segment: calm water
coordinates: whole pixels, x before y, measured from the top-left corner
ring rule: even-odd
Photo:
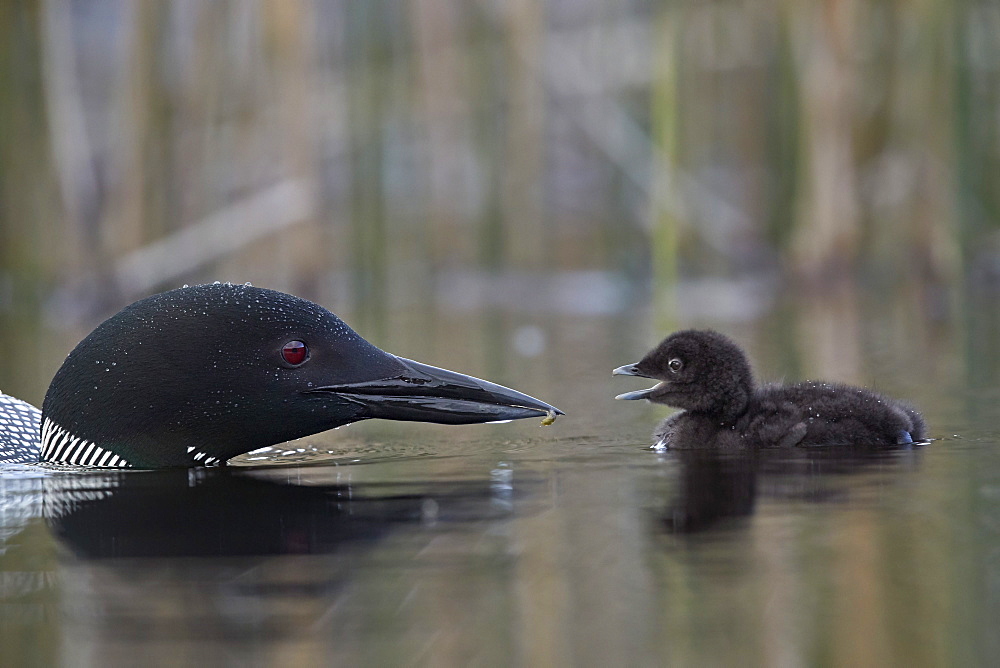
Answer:
[[[898,313],[856,311],[851,336],[840,336],[846,317],[829,304],[722,327],[749,347],[763,380],[820,376],[876,385],[921,406],[938,441],[913,450],[786,452],[716,458],[647,450],[649,431],[668,410],[611,400],[615,393],[641,386],[636,379],[611,378],[610,368],[636,360],[657,337],[648,314],[574,320],[564,315],[525,333],[524,323],[499,319],[465,330],[470,341],[447,355],[428,342],[381,344],[395,352],[490,377],[555,403],[569,414],[544,429],[536,421],[464,427],[368,423],[345,428],[243,459],[229,469],[157,472],[76,472],[12,466],[0,471],[0,665],[226,664],[231,665],[988,665],[1000,660],[1000,429],[992,318],[914,328]],[[479,363],[473,351],[512,341],[509,358]]]

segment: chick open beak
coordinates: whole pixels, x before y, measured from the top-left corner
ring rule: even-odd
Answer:
[[[660,387],[663,383],[659,383],[655,386],[647,389],[623,393],[616,396],[615,400],[636,400],[647,399],[654,391]],[[649,376],[643,373],[638,370],[637,364],[629,364],[617,368],[612,371],[613,375],[625,375],[648,378]]]

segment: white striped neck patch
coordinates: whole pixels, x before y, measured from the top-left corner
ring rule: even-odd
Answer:
[[[223,463],[222,460],[216,457],[207,455],[207,453],[198,450],[193,446],[187,446],[187,453],[192,456],[194,462],[201,465],[210,466],[218,465]]]
[[[40,461],[84,466],[130,468],[131,464],[120,456],[89,441],[73,435],[68,431],[58,425],[48,418],[44,418],[41,431],[42,441]]]

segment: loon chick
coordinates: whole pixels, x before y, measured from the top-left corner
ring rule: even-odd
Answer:
[[[335,315],[315,303],[280,292],[243,285],[217,283],[173,290],[137,301],[104,322],[75,347],[55,375],[44,399],[39,440],[37,408],[4,396],[0,402],[0,426],[6,440],[0,440],[0,463],[52,462],[110,467],[159,468],[222,464],[236,455],[368,418],[465,424],[538,417],[562,411],[524,394],[480,379],[390,355],[366,341]]]
[[[670,335],[638,362],[615,369],[614,374],[652,378],[662,382],[649,389],[621,394],[616,399],[629,400],[645,399],[685,410],[666,418],[654,432],[654,448],[752,448],[849,444],[862,445],[902,445],[926,439],[925,421],[917,411],[903,403],[870,390],[837,383],[807,381],[790,385],[756,385],[746,355],[732,340],[714,331],[685,330]]]

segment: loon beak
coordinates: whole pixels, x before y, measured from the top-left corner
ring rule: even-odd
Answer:
[[[330,392],[363,406],[363,417],[407,421],[419,421],[454,425],[513,420],[565,414],[552,405],[506,387],[470,376],[397,357],[396,360],[404,367],[401,374],[382,379],[314,388],[312,392]]]
[[[651,388],[619,394],[614,398],[617,400],[639,400],[648,398],[661,384],[659,384]],[[649,378],[649,376],[639,371],[637,363],[622,366],[613,370],[612,375],[626,375]]]

